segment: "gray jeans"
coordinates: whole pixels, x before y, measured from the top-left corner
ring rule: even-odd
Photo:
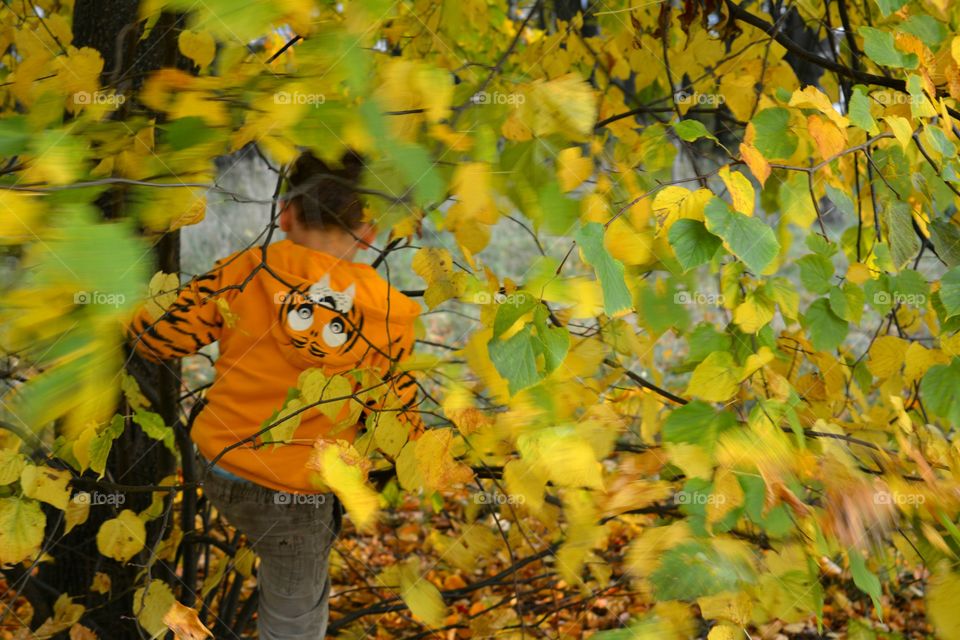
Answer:
[[[343,510],[340,502],[333,493],[304,495],[280,492],[246,481],[236,481],[209,472],[203,480],[204,493],[227,521],[245,535],[260,559],[258,578],[259,597],[258,610],[258,627],[260,640],[319,640],[325,637],[329,616],[328,600],[330,592],[329,555],[340,530]]]

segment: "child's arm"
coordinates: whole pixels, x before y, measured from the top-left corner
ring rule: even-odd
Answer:
[[[210,272],[196,277],[182,288],[175,302],[168,307],[166,312],[155,317],[146,305],[137,311],[127,329],[128,334],[135,348],[148,359],[154,361],[166,360],[185,356],[195,353],[204,346],[220,339],[223,320],[217,301],[220,296],[223,267],[219,261]]]

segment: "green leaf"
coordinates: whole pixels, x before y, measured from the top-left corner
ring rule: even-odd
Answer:
[[[30,128],[27,122],[27,118],[22,115],[13,115],[15,116],[0,119],[0,156],[9,157],[21,154],[25,151],[31,138]]]
[[[751,121],[755,130],[756,136],[753,145],[768,159],[785,159],[791,157],[797,147],[799,139],[789,128],[790,113],[787,109],[778,107],[761,110]]]
[[[536,335],[533,341],[533,345],[536,352],[543,357],[545,374],[548,374],[555,370],[564,360],[569,349],[570,338],[568,329],[564,327],[550,327],[547,322],[548,312],[544,305],[538,305],[534,315],[535,319]]]
[[[691,142],[704,137],[712,140],[718,142],[717,138],[707,130],[704,124],[699,120],[683,120],[672,125],[678,137],[685,141]]]
[[[692,401],[672,411],[663,424],[662,433],[664,442],[695,444],[711,450],[720,431],[735,422],[730,413],[717,411],[714,407],[707,403],[699,400]]]
[[[808,307],[807,312],[801,317],[801,323],[808,333],[814,348],[820,351],[832,351],[838,348],[846,337],[849,329],[848,322],[837,316],[831,309],[827,299],[821,298],[816,300]]]
[[[915,53],[905,54],[896,48],[893,33],[886,31],[866,26],[861,26],[858,31],[864,39],[864,53],[876,64],[889,67],[913,69],[918,66],[919,60]]]
[[[537,304],[536,298],[528,292],[522,291],[518,291],[507,297],[506,301],[498,306],[493,327],[493,337],[497,338],[514,325],[514,323],[534,308]]]
[[[912,15],[908,19],[897,26],[897,29],[915,36],[933,50],[937,49],[942,41],[946,38],[948,34],[947,30],[942,23],[931,16],[927,15]]]
[[[848,550],[848,555],[852,576],[855,584],[860,590],[871,598],[877,615],[882,621],[881,587],[879,579],[867,568],[865,559],[858,550],[852,548]]]
[[[219,137],[218,128],[209,126],[204,119],[198,116],[190,116],[174,120],[159,127],[165,134],[163,138],[174,150],[179,151],[208,142]]]
[[[532,340],[532,327],[528,325],[521,330],[505,340],[495,339],[488,342],[488,352],[492,362],[501,376],[508,381],[508,388],[512,395],[539,382],[540,377],[536,367],[535,352]]]
[[[153,412],[143,410],[139,410],[134,413],[133,421],[141,427],[146,435],[151,438],[162,442],[172,453],[176,454],[175,440],[173,429],[167,426],[160,415]]]
[[[709,231],[723,240],[726,248],[747,265],[750,270],[757,274],[761,273],[779,254],[780,246],[772,229],[764,221],[731,210],[723,200],[714,197],[708,204],[705,210],[706,227]]]
[[[720,240],[708,231],[702,221],[684,218],[674,222],[669,231],[668,235],[669,241],[682,267],[687,271],[709,261],[721,245]]]
[[[593,267],[601,284],[604,300],[604,311],[610,317],[620,312],[631,309],[632,303],[632,297],[625,283],[623,264],[611,256],[604,246],[604,228],[600,223],[590,222],[581,227],[576,236],[576,241],[582,251],[585,262]]]
[[[892,260],[897,269],[901,268],[916,256],[920,249],[920,241],[913,227],[909,204],[896,200],[892,200],[882,209],[882,219],[886,222]]]
[[[928,369],[921,380],[920,388],[921,396],[927,410],[944,419],[951,425],[960,424],[960,395],[957,394],[957,390],[960,386],[960,359],[954,357],[949,364],[941,364],[935,365]]]
[[[931,233],[931,239],[938,254],[950,268],[960,265],[960,229],[949,220],[942,218],[936,218],[932,222],[929,228]]]
[[[749,567],[720,553],[714,548],[698,542],[688,542],[677,546],[664,553],[660,567],[653,572],[649,578],[658,600],[692,600],[698,597],[736,589],[738,585],[749,577]]]
[[[948,318],[955,316],[960,314],[960,267],[954,267],[947,271],[941,278],[941,287],[939,291],[939,295],[940,301],[943,306]]]
[[[834,267],[833,263],[827,258],[821,255],[815,254],[809,254],[802,257],[797,261],[800,271],[800,278],[803,285],[814,294],[823,294],[830,290],[833,285]]]
[[[876,135],[879,131],[877,124],[872,116],[870,108],[870,98],[862,91],[860,87],[856,87],[852,93],[848,115],[852,124],[866,131],[872,135]]]
[[[886,17],[903,7],[910,0],[875,0],[875,1],[883,16]]]
[[[847,282],[841,287],[833,287],[829,293],[829,302],[831,310],[840,318],[849,322],[856,324],[860,322],[865,301],[865,295],[863,289],[853,283]]]
[[[550,233],[558,235],[566,235],[577,221],[580,214],[579,202],[563,193],[558,182],[554,179],[546,183],[538,192],[541,221],[544,229]]]

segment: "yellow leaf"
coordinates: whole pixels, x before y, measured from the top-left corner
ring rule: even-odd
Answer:
[[[290,400],[276,416],[269,420],[268,424],[275,425],[270,430],[262,434],[261,438],[264,443],[284,443],[292,440],[296,430],[299,428],[303,414],[301,410],[304,405],[300,399],[295,398]]]
[[[196,63],[201,69],[205,69],[213,61],[216,51],[216,44],[211,34],[206,31],[196,32],[185,30],[180,32],[178,39],[178,43],[179,49],[182,54]]]
[[[416,453],[416,441],[406,443],[402,449],[396,460],[396,467],[398,480],[402,488],[408,491],[421,488],[424,484],[423,478],[418,465],[418,461]]]
[[[473,477],[473,472],[468,466],[454,459],[452,450],[453,446],[453,431],[449,429],[430,429],[423,433],[415,442],[415,450],[418,467],[423,480],[423,487],[429,490],[438,490],[450,488],[453,484],[463,484],[469,482]]]
[[[816,115],[812,115],[807,118],[808,131],[815,142],[822,158],[827,159],[839,153],[845,148],[847,140],[844,131],[838,128],[835,124]]]
[[[926,595],[927,612],[932,622],[938,638],[945,640],[960,640],[960,607],[956,606],[960,595],[960,575],[951,571],[947,562],[940,562],[929,582]]]
[[[589,178],[593,171],[593,160],[589,157],[582,157],[580,147],[570,147],[563,150],[557,155],[556,164],[557,177],[563,191],[567,192],[573,190]]]
[[[503,474],[504,485],[510,495],[515,498],[517,502],[534,513],[539,513],[544,503],[544,491],[549,477],[539,465],[533,465],[522,459],[509,460],[504,467]]]
[[[26,499],[19,497],[0,498],[0,564],[13,564],[37,553],[43,540],[46,518],[37,501]]]
[[[655,242],[652,230],[648,228],[639,230],[621,216],[613,221],[610,225],[608,231],[604,236],[604,246],[610,252],[611,256],[625,264],[632,265],[646,264],[653,259]]]
[[[712,192],[706,189],[700,189],[694,192],[675,185],[670,185],[658,191],[653,200],[652,211],[657,221],[657,234],[665,234],[676,220],[682,218],[688,218],[696,220],[703,220],[703,212],[707,202],[713,196]]]
[[[652,526],[644,528],[640,534],[632,543],[627,554],[626,564],[630,572],[634,575],[641,578],[649,576],[659,565],[664,552],[692,538],[692,533],[686,521],[680,520],[665,526]]]
[[[903,149],[907,149],[911,140],[913,132],[909,120],[900,116],[883,116],[882,120],[886,121],[898,142],[899,142]]]
[[[398,419],[396,412],[379,412],[371,419],[374,438],[377,447],[386,455],[396,459],[407,440],[409,431],[407,426]]]
[[[14,449],[4,449],[0,451],[0,486],[8,485],[19,479],[22,471],[26,464],[26,458]]]
[[[448,250],[441,248],[423,247],[415,254],[412,261],[412,269],[426,281],[428,286],[424,294],[424,300],[430,310],[447,299],[459,296],[464,292],[467,274],[459,271],[454,272],[452,258]]]
[[[724,166],[720,170],[718,175],[724,183],[729,191],[734,209],[748,216],[752,216],[754,211],[756,197],[754,189],[752,184],[746,176],[739,172],[731,172],[729,166]]]
[[[176,600],[169,586],[161,580],[153,579],[144,587],[140,587],[134,592],[133,605],[133,611],[136,615],[139,623],[152,638],[159,638],[166,634],[168,629],[163,619],[166,614],[174,604]]]
[[[759,295],[755,292],[750,292],[742,303],[735,308],[733,319],[744,333],[756,333],[773,319],[775,308],[774,302],[765,296]]]
[[[307,463],[308,468],[318,471],[323,484],[335,493],[342,502],[358,529],[366,530],[374,525],[379,505],[379,495],[366,483],[370,462],[345,440],[332,440],[320,438],[314,444],[314,449]]]
[[[177,274],[158,271],[152,277],[148,285],[149,296],[145,304],[147,310],[153,320],[159,319],[176,300],[180,283]]]
[[[143,522],[132,510],[124,509],[118,516],[103,523],[98,531],[96,539],[97,547],[101,554],[121,562],[125,562],[137,554],[144,547],[146,536],[146,530]]]
[[[740,370],[734,363],[731,353],[717,351],[709,354],[695,369],[691,377],[686,390],[686,394],[711,402],[726,402],[736,394],[739,388]]]
[[[400,594],[404,602],[415,616],[433,627],[442,627],[446,612],[446,606],[440,593],[436,586],[420,575],[416,567],[419,562],[419,558],[415,556],[401,565],[400,574]]]
[[[707,640],[740,640],[743,636],[741,628],[726,623],[722,623],[713,627],[708,634]]]
[[[747,626],[751,620],[753,605],[748,594],[736,592],[724,592],[713,595],[701,597],[697,599],[703,618],[709,620],[724,620],[740,626]]]
[[[771,168],[768,160],[753,146],[744,142],[739,146],[741,157],[750,169],[762,188],[771,173]]]
[[[581,139],[591,134],[596,121],[597,105],[593,89],[577,74],[569,74],[550,80],[536,80],[527,87],[525,99],[519,109],[522,121],[538,136],[546,136],[557,133],[572,139]]]
[[[882,336],[874,342],[869,351],[869,357],[866,365],[873,375],[882,378],[888,378],[897,372],[903,364],[907,353],[908,343],[904,340],[895,336]]]
[[[846,276],[848,280],[857,285],[861,285],[868,280],[871,279],[871,273],[869,267],[862,263],[856,262],[858,263],[852,263],[849,267]]]
[[[812,85],[808,85],[801,90],[799,89],[795,90],[789,102],[789,107],[810,108],[816,109],[826,116],[840,129],[845,129],[849,124],[849,119],[836,111],[830,98],[816,87]]]
[[[709,497],[706,507],[707,522],[711,525],[722,520],[725,516],[743,503],[744,493],[735,473],[727,469],[722,469],[717,471],[714,482],[713,494]]]
[[[930,367],[936,364],[945,364],[950,360],[941,351],[928,349],[918,342],[911,342],[907,348],[904,357],[904,379],[908,382],[914,382],[919,381]]]
[[[83,615],[85,608],[82,604],[73,603],[71,597],[66,594],[61,594],[53,605],[53,616],[44,621],[41,625],[30,634],[30,638],[39,640],[55,637],[70,628],[70,640],[78,638],[97,638],[86,627],[75,626]]]
[[[42,230],[40,217],[43,212],[42,201],[33,194],[18,192],[3,188],[0,192],[0,245],[7,244],[19,244],[37,237]]]
[[[229,304],[224,298],[218,297],[216,300],[216,305],[227,327],[231,328],[235,327],[237,320],[239,316],[231,311]]]
[[[213,637],[212,633],[206,628],[200,620],[197,610],[183,605],[175,600],[162,619],[163,623],[174,633],[176,640],[200,640],[204,638]]]
[[[109,593],[111,588],[111,579],[108,574],[97,571],[91,581],[90,590],[96,593],[105,594]]]
[[[89,515],[90,503],[90,497],[88,493],[84,492],[80,492],[73,497],[69,502],[65,511],[65,526],[64,535],[68,534],[76,525],[85,523]]]
[[[69,501],[70,491],[67,485],[72,477],[68,470],[57,470],[46,466],[42,467],[28,464],[23,470],[20,477],[21,487],[24,495],[50,504],[61,510],[66,510]]]
[[[472,253],[477,253],[487,246],[490,235],[489,225],[496,223],[499,216],[492,194],[489,166],[485,163],[473,162],[459,165],[455,171],[452,181],[452,189],[457,202],[447,210],[447,214],[443,222],[443,228],[454,232],[460,246]]]

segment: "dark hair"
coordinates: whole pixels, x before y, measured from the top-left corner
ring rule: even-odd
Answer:
[[[294,163],[288,177],[290,201],[298,204],[298,219],[306,228],[326,229],[339,227],[348,231],[356,230],[363,223],[363,204],[356,189],[364,166],[362,157],[349,149],[341,158],[339,167],[332,167],[308,151],[301,154]]]

